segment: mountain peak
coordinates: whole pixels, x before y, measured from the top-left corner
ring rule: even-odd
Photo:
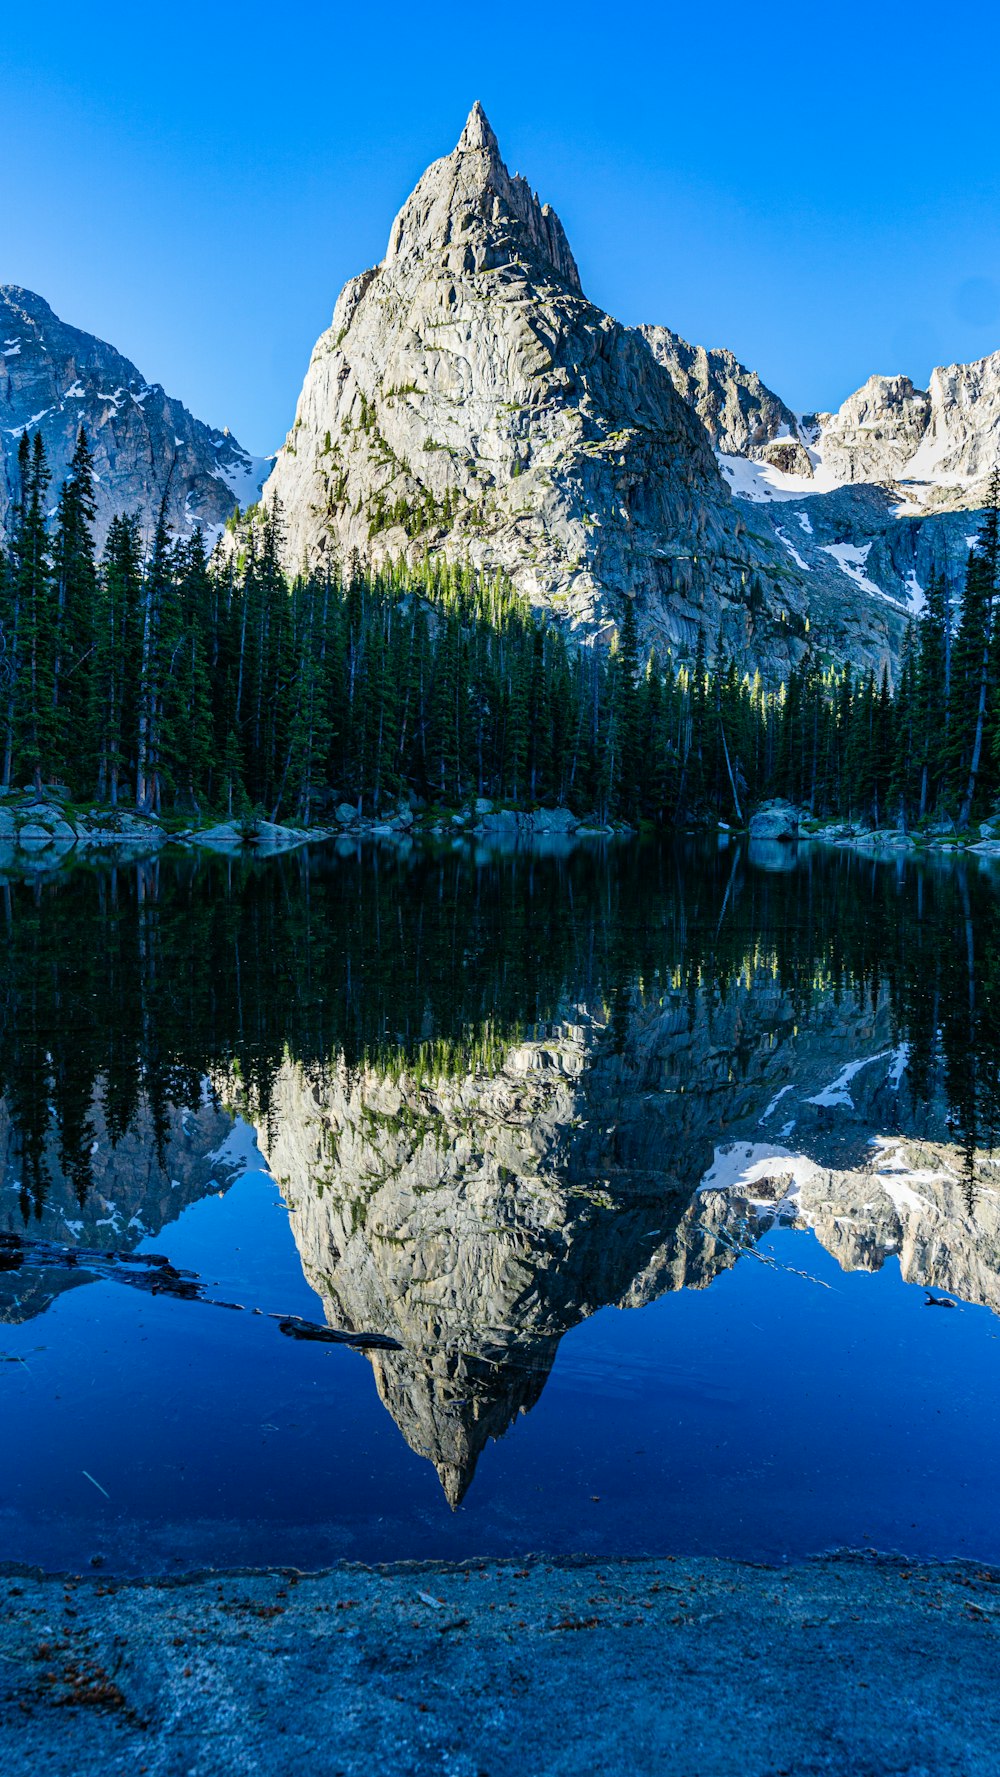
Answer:
[[[23,430],[40,431],[56,490],[69,472],[79,431],[84,426],[95,462],[96,538],[100,548],[114,515],[131,510],[151,525],[166,498],[167,522],[174,531],[188,536],[197,522],[210,539],[221,530],[237,501],[244,505],[257,498],[265,464],[251,460],[234,439],[202,424],[178,401],[172,399],[112,345],[65,322],[42,296],[17,284],[0,284],[0,538],[4,535],[18,488],[17,450]]]
[[[517,261],[545,277],[553,275],[576,295],[581,294],[579,274],[559,219],[547,204],[542,204],[521,175],[511,175],[503,160],[497,138],[479,101],[474,102],[455,150],[430,165],[394,220],[382,271],[390,271],[406,260],[424,260],[428,253],[435,255],[444,269],[459,273],[473,268],[479,273],[487,263],[495,268]]]
[[[26,317],[33,319],[57,319],[49,303],[37,293],[15,284],[1,284],[0,289],[0,306],[13,310],[21,311]]]
[[[479,100],[476,100],[471,109],[461,136],[457,145],[457,151],[482,151],[499,156],[499,143]]]

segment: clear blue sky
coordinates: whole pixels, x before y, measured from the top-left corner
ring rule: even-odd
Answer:
[[[947,7],[849,0],[839,6],[602,4],[378,5],[170,0],[169,6],[49,3],[6,7],[0,41],[0,108],[5,144],[0,240],[0,279],[40,291],[64,318],[110,340],[208,422],[229,425],[250,450],[274,449],[290,423],[309,352],[346,278],[382,257],[392,216],[428,162],[453,147],[473,98],[482,99],[506,157],[562,215],[589,296],[625,322],[662,321],[698,343],[728,345],[797,409],[833,407],[874,370],[926,379],[931,366],[1000,349],[1000,153],[996,117],[998,31],[994,7],[954,0]]]

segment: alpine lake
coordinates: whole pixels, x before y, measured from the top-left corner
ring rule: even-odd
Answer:
[[[1000,882],[985,859],[870,858],[820,845],[762,846],[717,836],[513,849],[332,842],[267,860],[173,854],[5,880],[0,888],[0,1561],[150,1576],[217,1567],[525,1555],[716,1555],[779,1563],[842,1547],[1000,1562],[1000,1153]]]

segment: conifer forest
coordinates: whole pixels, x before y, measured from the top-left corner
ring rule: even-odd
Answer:
[[[342,799],[375,816],[406,793],[445,808],[484,796],[523,806],[558,804],[602,818],[674,826],[709,816],[741,824],[755,800],[784,796],[816,814],[905,826],[943,817],[963,825],[992,806],[1000,783],[1000,629],[998,625],[998,481],[968,560],[961,606],[950,610],[942,579],[930,585],[926,614],[913,621],[895,681],[806,650],[783,682],[772,686],[703,631],[690,659],[640,649],[632,603],[625,599],[613,646],[574,646],[533,611],[504,578],[440,559],[290,578],[282,571],[282,517],[277,505],[251,508],[209,558],[200,529],[176,539],[161,520],[149,538],[128,512],[115,517],[99,560],[93,542],[93,470],[82,428],[71,470],[55,499],[40,433],[20,439],[19,496],[8,547],[0,557],[0,770],[4,787],[63,783],[73,797],[152,812],[259,813],[308,825]]]

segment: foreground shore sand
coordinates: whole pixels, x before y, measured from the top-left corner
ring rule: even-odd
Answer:
[[[778,1570],[710,1560],[500,1562],[337,1569],[311,1576],[288,1572],[208,1573],[166,1583],[44,1577],[7,1568],[0,1576],[0,1766],[5,1774],[278,1777],[304,1774],[441,1773],[449,1777],[668,1772],[677,1777],[775,1777],[836,1772],[858,1777],[975,1777],[1000,1771],[1000,1570],[961,1564],[926,1566],[845,1555]]]

